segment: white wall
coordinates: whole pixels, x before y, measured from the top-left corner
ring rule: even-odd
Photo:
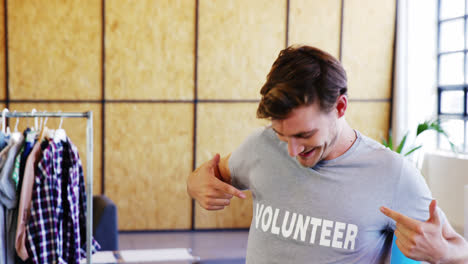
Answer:
[[[443,210],[453,227],[461,234],[465,233],[465,238],[468,239],[468,227],[464,226],[464,211],[468,208],[468,204],[464,204],[464,186],[468,184],[468,155],[455,155],[450,153],[436,152],[432,153],[426,153],[422,168],[422,173],[425,177],[434,197],[438,202],[438,206]]]

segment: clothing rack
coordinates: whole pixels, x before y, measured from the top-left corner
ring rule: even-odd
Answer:
[[[92,243],[92,221],[93,217],[92,213],[93,187],[93,114],[92,110],[87,112],[19,112],[8,112],[4,113],[4,117],[11,118],[34,118],[38,117],[65,118],[87,118],[87,178],[86,184],[87,202],[86,200],[87,208],[87,221],[86,226],[87,230],[86,237],[86,250],[87,254],[86,263],[91,264],[92,253],[91,249]]]

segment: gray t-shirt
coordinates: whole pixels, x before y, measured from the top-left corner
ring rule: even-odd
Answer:
[[[425,221],[429,216],[428,209],[432,196],[423,178],[415,167],[401,156],[385,148],[379,143],[357,132],[357,139],[350,149],[342,155],[332,160],[322,161],[312,168],[303,167],[296,159],[289,156],[286,143],[279,140],[271,128],[267,127],[255,132],[247,138],[241,146],[232,153],[229,163],[233,186],[242,189],[250,189],[253,195],[253,218],[250,228],[247,251],[247,263],[258,264],[289,263],[384,263],[388,261],[395,222],[381,213],[378,207],[386,206],[415,219]]]

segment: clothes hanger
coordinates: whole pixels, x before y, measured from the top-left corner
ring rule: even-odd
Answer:
[[[59,129],[62,129],[63,119],[64,121],[63,115],[60,119]],[[63,111],[58,111],[60,113]]]
[[[67,138],[66,133],[64,129],[62,129],[63,119],[63,117],[61,117],[59,127],[57,130],[55,130],[54,138],[54,142],[58,143],[58,142],[62,141],[66,141]],[[60,113],[63,111],[57,111]]]
[[[38,117],[34,117],[34,125],[35,123],[33,131],[38,131]],[[31,112],[31,114],[33,114],[37,112],[37,111],[34,107]]]
[[[41,141],[45,138],[50,138],[49,133],[50,135],[49,130],[46,126],[46,125],[48,118],[49,117],[43,117],[42,119],[41,117],[40,128],[40,141]],[[44,115],[47,111],[43,111]]]
[[[17,116],[16,121],[15,127],[13,133],[11,133],[11,138],[16,141],[19,141],[22,135],[22,133],[18,132],[19,116],[18,118]],[[12,113],[16,113],[17,112],[16,110]]]
[[[38,131],[41,131],[42,132],[44,118],[42,117],[38,117],[39,119],[39,124]]]
[[[55,130],[51,129],[46,126],[47,120],[48,122],[48,117],[45,117],[44,124],[43,123],[44,129],[43,127],[44,131],[44,136],[49,139],[53,139],[55,134]],[[43,112],[46,113],[46,111]]]

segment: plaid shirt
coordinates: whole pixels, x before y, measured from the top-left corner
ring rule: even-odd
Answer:
[[[86,213],[85,209],[86,205],[81,203],[86,203],[86,194],[84,188],[82,167],[76,148],[70,141],[64,142],[56,142],[50,140],[43,142],[42,158],[37,165],[31,203],[30,219],[27,225],[27,240],[26,245],[29,256],[33,263],[79,263],[81,249],[85,248],[86,236],[82,238],[81,233],[86,234]],[[99,250],[99,245],[93,240],[93,251]]]
[[[67,253],[69,257],[75,259],[86,258],[86,196],[84,176],[82,165],[77,148],[68,137],[65,147],[64,158],[64,172],[69,174],[69,181],[66,185],[68,194],[67,196],[68,202],[64,208],[64,210],[70,212],[70,216],[67,222],[67,225],[64,225],[65,234],[68,239],[66,239],[66,247],[70,249]],[[97,242],[92,238],[92,246],[93,252],[100,248]]]

